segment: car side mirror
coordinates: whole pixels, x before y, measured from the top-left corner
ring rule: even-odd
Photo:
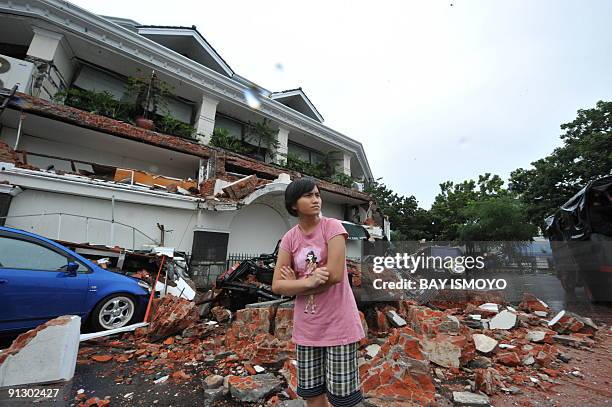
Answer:
[[[65,269],[66,273],[70,276],[75,276],[77,275],[77,271],[79,267],[79,264],[71,261],[72,262],[68,262]]]

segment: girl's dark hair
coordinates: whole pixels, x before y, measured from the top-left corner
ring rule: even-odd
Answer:
[[[316,185],[315,181],[311,178],[307,177],[302,177],[304,178],[299,178],[291,182],[287,187],[285,191],[285,206],[288,213],[297,218],[298,214],[293,208],[297,201],[305,194],[312,191]]]

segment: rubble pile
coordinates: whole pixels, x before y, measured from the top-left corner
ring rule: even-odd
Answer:
[[[580,372],[567,354],[567,347],[586,347],[596,343],[598,327],[589,319],[564,311],[555,316],[545,303],[527,294],[516,308],[508,305],[498,293],[466,293],[463,299],[447,297],[433,302],[438,306],[424,306],[408,300],[371,304],[369,309],[361,317],[367,337],[359,343],[359,367],[361,383],[366,405],[383,406],[430,406],[453,403],[457,405],[487,405],[492,395],[522,393],[527,386],[549,392],[561,376],[580,377]],[[295,346],[291,341],[293,304],[276,301],[250,305],[235,312],[218,305],[212,306],[209,314],[201,320],[193,302],[168,296],[157,303],[154,322],[148,328],[141,328],[118,339],[104,338],[82,344],[78,363],[96,363],[114,370],[116,384],[131,383],[136,377],[159,387],[167,383],[200,383],[206,399],[210,401],[232,401],[244,405],[282,405],[296,399],[297,373]],[[123,369],[112,368],[118,363]]]

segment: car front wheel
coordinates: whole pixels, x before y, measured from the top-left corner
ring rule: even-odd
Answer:
[[[136,314],[136,307],[135,302],[132,296],[125,294],[117,294],[108,297],[101,301],[95,308],[91,316],[91,324],[94,331],[108,330],[113,329],[120,328],[129,324]]]

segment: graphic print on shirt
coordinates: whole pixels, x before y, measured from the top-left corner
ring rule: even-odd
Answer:
[[[319,250],[315,247],[309,246],[304,248],[299,251],[296,257],[298,265],[297,265],[299,276],[299,278],[305,278],[310,276],[318,266],[318,262],[320,259],[320,255]]]
[[[307,251],[304,259],[305,263],[305,268],[304,266],[305,274],[305,278],[311,275],[317,267],[317,261],[318,257],[315,253],[315,248],[306,248]],[[312,314],[316,313],[315,295],[311,294],[308,297],[306,307],[305,305],[304,313],[308,313]],[[299,254],[303,254],[303,250],[302,252]],[[298,258],[302,258],[301,256]]]

